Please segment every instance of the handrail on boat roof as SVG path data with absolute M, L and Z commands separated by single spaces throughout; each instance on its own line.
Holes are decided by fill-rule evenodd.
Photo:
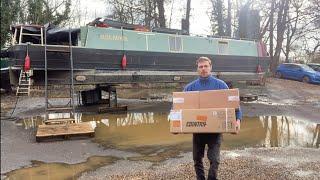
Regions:
M 45 27 L 43 25 L 29 24 L 31 25 L 27 24 L 20 24 L 16 25 L 11 25 L 11 27 L 16 27 L 14 28 L 21 27 L 31 27 L 37 28 L 41 28 Z

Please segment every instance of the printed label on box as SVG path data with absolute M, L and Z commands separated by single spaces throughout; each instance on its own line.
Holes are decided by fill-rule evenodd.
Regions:
M 184 103 L 184 98 L 173 98 L 173 103 L 177 104 L 181 104 Z
M 173 127 L 180 127 L 181 125 L 181 121 L 173 121 L 172 124 Z
M 204 122 L 199 121 L 201 122 L 197 121 L 190 121 L 186 122 L 186 127 L 198 127 L 196 128 L 206 127 L 207 126 L 207 122 L 204 121 Z
M 196 118 L 197 121 L 207 121 L 208 117 L 204 115 L 197 115 Z

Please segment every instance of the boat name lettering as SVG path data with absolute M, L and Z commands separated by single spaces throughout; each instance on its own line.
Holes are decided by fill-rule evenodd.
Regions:
M 125 40 L 123 41 L 128 41 L 128 38 L 126 36 L 116 35 L 105 34 L 101 34 L 100 37 L 100 39 L 105 40 L 117 41 L 121 41 Z

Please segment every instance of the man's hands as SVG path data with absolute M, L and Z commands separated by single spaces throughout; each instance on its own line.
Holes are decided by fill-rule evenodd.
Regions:
M 232 133 L 233 134 L 238 134 L 240 130 L 240 123 L 241 123 L 240 119 L 236 119 L 238 120 L 234 121 L 236 132 Z

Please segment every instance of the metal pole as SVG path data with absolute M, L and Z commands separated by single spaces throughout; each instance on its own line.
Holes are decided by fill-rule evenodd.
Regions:
M 47 35 L 46 31 L 47 29 L 48 28 L 44 27 L 44 48 L 45 52 L 44 50 L 45 60 L 45 121 L 49 120 L 48 119 L 48 77 L 47 62 L 47 42 L 46 33 Z
M 73 60 L 72 45 L 71 31 L 70 24 L 69 25 L 69 43 L 70 55 L 70 59 L 71 73 L 70 71 L 71 75 L 71 100 L 72 112 L 74 116 L 75 112 L 74 101 L 73 95 L 74 97 L 74 84 L 73 75 L 74 77 L 73 70 Z

